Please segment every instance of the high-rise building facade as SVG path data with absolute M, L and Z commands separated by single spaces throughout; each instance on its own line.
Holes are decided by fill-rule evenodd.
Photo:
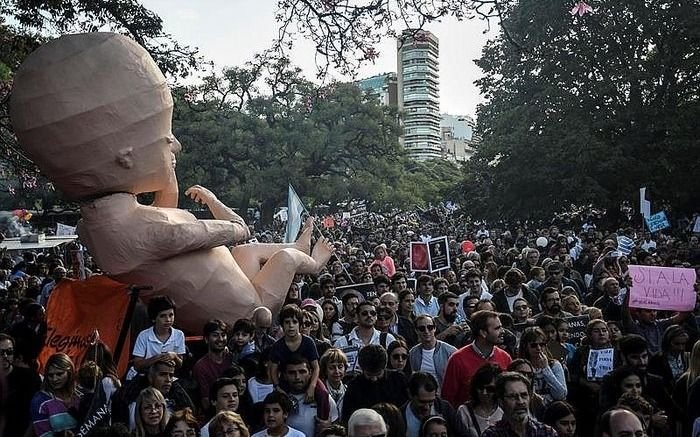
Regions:
M 458 116 L 447 114 L 441 114 L 441 135 L 443 155 L 446 159 L 454 161 L 465 161 L 471 158 L 480 141 L 480 137 L 475 132 L 476 125 L 475 121 L 472 117 L 464 115 Z
M 377 99 L 382 105 L 391 106 L 398 106 L 397 93 L 397 74 L 392 72 L 377 75 L 364 79 L 362 79 L 356 82 L 361 89 Z
M 398 41 L 397 57 L 398 101 L 399 109 L 404 113 L 403 122 L 404 137 L 402 142 L 410 157 L 418 160 L 439 159 L 443 157 L 441 145 L 441 135 L 439 103 L 439 43 L 438 38 L 428 31 L 420 30 L 405 30 Z

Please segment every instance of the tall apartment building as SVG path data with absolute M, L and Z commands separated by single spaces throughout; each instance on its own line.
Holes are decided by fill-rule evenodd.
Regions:
M 476 122 L 472 117 L 464 115 L 458 116 L 447 114 L 441 114 L 441 121 L 442 150 L 445 158 L 454 161 L 465 161 L 471 158 L 475 151 L 476 147 L 481 139 L 475 132 L 476 126 Z
M 405 30 L 398 41 L 397 58 L 398 101 L 399 109 L 404 112 L 403 125 L 404 132 L 403 144 L 410 157 L 418 160 L 439 159 L 443 157 L 441 146 L 441 135 L 439 103 L 439 42 L 437 37 L 428 31 L 420 30 Z
M 362 79 L 356 82 L 361 89 L 377 99 L 382 105 L 391 106 L 398 106 L 397 91 L 397 77 L 396 73 L 391 72 L 377 75 L 364 79 Z

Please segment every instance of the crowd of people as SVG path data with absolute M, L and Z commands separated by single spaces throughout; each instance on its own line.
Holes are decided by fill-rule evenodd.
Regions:
M 242 436 L 463 437 L 620 436 L 696 436 L 700 431 L 700 332 L 696 319 L 700 312 L 700 297 L 694 311 L 674 312 L 630 307 L 630 265 L 694 268 L 700 278 L 700 243 L 690 227 L 652 234 L 631 226 L 603 231 L 591 219 L 578 226 L 528 223 L 467 225 L 443 213 L 427 217 L 411 213 L 387 217 L 369 213 L 354 219 L 338 217 L 323 230 L 335 243 L 335 257 L 318 276 L 296 275 L 278 314 L 260 306 L 245 320 L 209 320 L 201 329 L 202 344 L 188 343 L 185 333 L 177 328 L 178 304 L 165 294 L 150 299 L 145 308 L 149 325 L 134 337 L 129 371 L 120 375 L 109 347 L 97 341 L 77 360 L 59 352 L 48 358 L 40 375 L 37 363 L 46 335 L 45 307 L 57 283 L 80 274 L 57 255 L 31 252 L 4 256 L 0 262 L 0 437 L 47 436 L 225 437 Z M 447 236 L 451 266 L 438 272 L 411 272 L 409 243 L 432 237 Z M 278 239 L 279 229 L 256 232 L 260 241 Z M 91 275 L 101 272 L 87 257 L 84 264 Z M 94 415 L 104 405 L 108 414 Z

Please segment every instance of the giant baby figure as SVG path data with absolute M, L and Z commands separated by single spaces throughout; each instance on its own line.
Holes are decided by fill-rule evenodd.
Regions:
M 256 306 L 266 306 L 274 312 L 279 310 L 295 273 L 318 273 L 332 255 L 332 246 L 323 238 L 310 251 L 311 227 L 309 221 L 296 244 L 264 244 L 238 245 L 231 252 L 226 246 L 249 239 L 249 230 L 242 218 L 222 203 L 207 189 L 194 185 L 185 194 L 208 207 L 215 220 L 199 220 L 186 211 L 177 209 L 178 187 L 174 168 L 180 145 L 171 132 L 173 101 L 166 80 L 148 53 L 132 39 L 113 33 L 89 33 L 63 36 L 40 47 L 27 58 L 15 75 L 11 104 L 11 119 L 21 146 L 47 177 L 69 198 L 80 202 L 82 218 L 78 227 L 79 236 L 101 268 L 113 278 L 123 283 L 154 286 L 149 295 L 168 293 L 178 305 L 177 322 L 186 330 L 198 332 L 208 319 L 217 318 L 230 322 L 251 315 Z M 139 205 L 135 195 L 148 192 L 155 193 L 153 205 Z

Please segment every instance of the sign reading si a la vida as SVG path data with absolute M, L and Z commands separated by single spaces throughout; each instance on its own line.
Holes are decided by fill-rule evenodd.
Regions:
M 630 265 L 629 269 L 633 283 L 630 294 L 629 306 L 635 308 L 680 311 L 693 311 L 696 301 L 696 294 L 693 288 L 696 280 L 696 274 L 694 269 L 662 267 Z

